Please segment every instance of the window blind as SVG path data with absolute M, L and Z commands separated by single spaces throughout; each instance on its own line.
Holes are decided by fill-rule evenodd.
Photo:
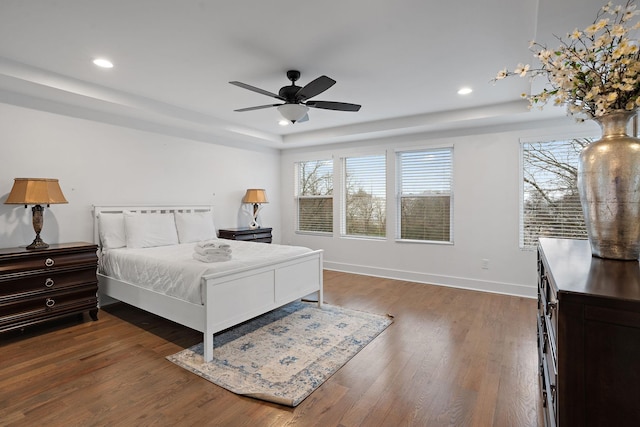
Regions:
M 296 163 L 296 189 L 297 223 L 297 231 L 310 232 L 324 232 L 331 233 L 333 230 L 333 160 L 319 160 L 317 161 L 307 161 Z
M 520 220 L 520 248 L 535 248 L 539 237 L 553 237 L 583 239 L 587 238 L 584 220 L 577 187 L 577 169 L 579 152 L 590 141 L 577 139 L 546 142 L 522 143 L 522 190 Z
M 453 147 L 445 148 L 400 152 L 396 153 L 398 174 L 397 223 L 397 233 L 399 239 L 448 242 L 452 242 L 452 163 Z
M 348 157 L 343 159 L 343 178 L 345 199 L 341 207 L 342 225 L 342 235 L 351 236 L 386 237 L 386 155 L 375 155 L 362 157 Z

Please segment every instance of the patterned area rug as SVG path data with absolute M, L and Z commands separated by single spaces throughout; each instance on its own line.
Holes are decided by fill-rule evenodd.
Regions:
M 204 364 L 202 343 L 167 357 L 172 362 L 210 381 L 235 393 L 288 406 L 295 407 L 392 323 L 391 317 L 361 312 L 324 304 L 320 310 L 315 303 L 295 302 L 215 335 L 213 361 Z

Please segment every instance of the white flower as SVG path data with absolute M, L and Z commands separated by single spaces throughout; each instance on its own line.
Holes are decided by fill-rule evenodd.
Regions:
M 582 36 L 582 32 L 580 31 L 576 28 L 569 36 L 569 38 L 574 39 L 572 40 L 577 40 Z
M 611 34 L 615 37 L 621 37 L 625 35 L 627 31 L 625 27 L 623 25 L 617 24 L 618 25 L 614 25 L 611 31 Z
M 587 35 L 592 36 L 592 35 L 606 27 L 609 21 L 608 18 L 604 18 L 599 21 L 598 22 L 591 25 L 584 30 Z
M 527 76 L 526 75 L 530 68 L 530 66 L 529 64 L 525 65 L 521 64 L 518 64 L 517 68 L 513 72 L 521 77 Z
M 540 51 L 536 55 L 541 62 L 548 62 L 552 55 L 552 53 L 551 51 L 547 49 L 544 49 Z

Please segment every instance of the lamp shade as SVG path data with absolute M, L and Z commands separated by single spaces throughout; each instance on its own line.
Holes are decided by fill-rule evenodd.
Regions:
M 244 203 L 257 203 L 261 204 L 264 203 L 268 203 L 265 190 L 263 189 L 247 189 L 246 193 L 242 201 Z
M 61 190 L 57 179 L 41 178 L 15 178 L 12 190 L 4 203 L 7 204 L 22 204 L 26 205 L 55 204 L 68 203 Z
M 307 114 L 308 108 L 307 106 L 300 104 L 294 104 L 286 103 L 277 107 L 278 110 L 283 117 L 288 120 L 294 123 L 303 118 Z

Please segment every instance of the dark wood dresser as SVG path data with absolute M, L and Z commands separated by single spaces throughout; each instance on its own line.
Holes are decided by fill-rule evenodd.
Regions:
M 588 241 L 564 239 L 540 239 L 538 250 L 538 313 L 537 320 L 540 369 L 540 384 L 545 416 L 545 426 L 639 426 L 640 421 L 640 264 L 635 261 L 616 261 L 592 257 Z
M 272 241 L 272 228 L 251 228 L 246 227 L 240 228 L 219 229 L 219 238 L 234 240 L 249 241 L 271 243 Z
M 61 317 L 88 311 L 93 320 L 97 320 L 98 309 L 97 302 L 97 245 L 85 243 L 67 243 L 65 244 L 52 244 L 48 249 L 38 250 L 28 250 L 24 247 L 0 249 L 0 332 L 21 328 Z

